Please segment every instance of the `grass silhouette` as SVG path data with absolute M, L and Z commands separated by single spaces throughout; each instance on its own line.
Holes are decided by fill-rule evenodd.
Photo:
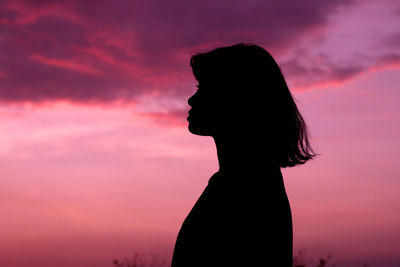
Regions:
M 133 257 L 131 258 L 126 258 L 122 260 L 115 259 L 114 258 L 113 263 L 115 267 L 167 267 L 171 266 L 167 264 L 166 260 L 161 260 L 154 254 L 143 254 L 135 253 Z
M 166 260 L 160 259 L 154 254 L 143 254 L 135 253 L 132 258 L 127 258 L 120 260 L 114 259 L 113 263 L 115 267 L 170 267 Z M 322 257 L 317 260 L 317 262 L 313 262 L 313 259 L 309 259 L 306 254 L 306 249 L 301 250 L 297 251 L 293 258 L 293 267 L 338 267 L 338 266 L 330 264 L 332 257 L 329 253 L 326 257 Z M 361 267 L 368 267 L 366 264 Z
M 306 257 L 305 249 L 303 249 L 296 252 L 298 253 L 294 255 L 293 260 L 293 267 L 306 267 L 310 266 L 321 267 L 329 267 L 329 265 L 328 265 L 332 257 L 330 254 L 324 258 L 320 258 L 317 263 L 317 265 L 311 265 L 311 263 L 307 263 L 308 261 L 312 261 L 311 260 L 307 260 Z M 335 265 L 331 265 L 331 267 L 335 267 Z

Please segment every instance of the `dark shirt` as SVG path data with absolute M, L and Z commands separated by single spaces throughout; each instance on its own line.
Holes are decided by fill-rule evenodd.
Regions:
M 292 267 L 292 223 L 290 207 L 285 191 L 281 171 L 277 169 L 269 173 L 241 172 L 222 173 L 218 172 L 211 177 L 207 186 L 183 223 L 177 238 L 174 250 L 171 267 L 222 266 L 261 266 Z

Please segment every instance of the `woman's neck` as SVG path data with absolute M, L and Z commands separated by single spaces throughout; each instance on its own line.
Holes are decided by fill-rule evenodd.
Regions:
M 239 142 L 233 138 L 222 138 L 214 137 L 214 139 L 216 146 L 220 172 L 232 172 L 242 171 L 251 172 L 253 171 L 262 173 L 280 169 L 279 165 L 274 162 L 273 155 L 269 155 L 270 151 L 266 150 L 265 146 L 259 144 L 255 144 L 254 140 L 248 138 Z

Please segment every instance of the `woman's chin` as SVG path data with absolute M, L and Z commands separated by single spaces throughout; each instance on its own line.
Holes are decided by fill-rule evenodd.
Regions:
M 189 122 L 188 129 L 192 134 L 203 136 L 211 136 L 211 133 L 209 129 L 205 127 L 201 127 L 200 125 L 197 125 L 193 123 Z

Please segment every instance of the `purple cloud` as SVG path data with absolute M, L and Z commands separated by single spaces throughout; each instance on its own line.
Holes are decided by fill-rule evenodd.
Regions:
M 29 101 L 38 102 L 62 99 L 80 102 L 105 102 L 121 99 L 135 102 L 140 95 L 156 93 L 163 94 L 188 95 L 183 85 L 192 79 L 188 63 L 189 54 L 204 48 L 211 48 L 215 45 L 230 44 L 242 41 L 252 41 L 278 53 L 295 45 L 297 40 L 323 27 L 328 23 L 328 17 L 339 8 L 352 4 L 352 0 L 302 1 L 254 1 L 250 2 L 232 1 L 227 5 L 226 1 L 214 1 L 190 2 L 181 0 L 169 1 L 123 1 L 113 2 L 102 0 L 80 1 L 76 0 L 62 1 L 3 1 L 0 7 L 2 33 L 0 40 L 0 63 L 0 100 L 5 101 Z
M 360 64 L 352 64 L 338 63 L 334 62 L 327 57 L 321 60 L 315 61 L 310 64 L 310 62 L 306 62 L 293 58 L 280 64 L 282 71 L 287 78 L 291 86 L 297 89 L 305 89 L 316 86 L 321 86 L 333 83 L 335 84 L 342 83 L 351 79 L 360 74 L 369 68 Z
M 395 48 L 399 48 L 400 46 L 400 32 L 398 33 L 394 33 L 388 36 L 385 39 L 383 43 L 388 46 L 391 47 Z

